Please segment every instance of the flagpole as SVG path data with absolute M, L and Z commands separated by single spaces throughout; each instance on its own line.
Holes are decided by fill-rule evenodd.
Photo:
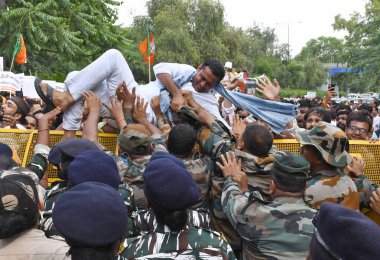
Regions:
M 150 61 L 151 57 L 150 56 L 150 24 L 148 23 L 146 28 L 147 38 L 147 47 L 148 51 L 147 49 L 148 59 L 148 68 L 149 82 L 151 82 L 151 76 Z
M 11 62 L 10 70 L 11 72 L 13 67 L 14 61 L 14 55 Z
M 150 65 L 151 58 L 149 54 L 148 63 L 149 77 L 149 82 L 151 82 L 151 69 L 150 67 L 151 63 Z
M 16 39 L 16 42 L 12 57 L 12 61 L 11 63 L 10 70 L 11 72 L 13 67 L 14 61 L 14 59 L 16 55 L 14 54 L 16 54 L 15 51 L 17 47 L 18 41 L 20 34 L 19 32 Z

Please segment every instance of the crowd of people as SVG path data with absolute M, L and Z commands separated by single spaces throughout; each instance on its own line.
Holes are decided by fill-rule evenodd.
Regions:
M 2 128 L 37 129 L 38 135 L 32 157 L 26 167 L 21 167 L 12 159 L 14 151 L 7 145 L 0 142 L 0 259 L 281 259 L 378 259 L 377 241 L 380 237 L 380 226 L 361 212 L 364 208 L 380 215 L 380 189 L 364 175 L 365 160 L 349 155 L 349 140 L 365 140 L 376 143 L 379 130 L 378 102 L 353 107 L 350 103 L 335 104 L 330 101 L 335 92 L 330 88 L 322 101 L 301 99 L 296 104 L 280 99 L 280 84 L 265 77 L 258 78 L 256 90 L 263 98 L 254 97 L 235 91 L 238 80 L 230 72 L 232 64 L 223 64 L 215 59 L 208 59 L 197 68 L 184 64 L 160 63 L 153 67 L 156 80 L 146 85 L 139 85 L 135 80 L 127 62 L 118 50 L 109 50 L 82 70 L 69 73 L 65 82 L 66 91 L 59 92 L 37 77 L 35 87 L 44 104 L 14 96 L 4 101 L 2 113 Z M 298 153 L 279 150 L 272 141 L 277 138 L 294 138 L 302 145 Z M 97 141 L 99 132 L 117 133 L 118 152 L 110 151 Z M 49 164 L 55 165 L 60 180 L 48 186 L 47 171 Z M 51 146 L 49 129 L 64 130 L 63 140 Z M 83 131 L 82 138 L 75 138 L 76 131 Z

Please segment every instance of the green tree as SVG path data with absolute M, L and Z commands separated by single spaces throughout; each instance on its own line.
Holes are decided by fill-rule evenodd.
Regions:
M 345 63 L 344 54 L 344 44 L 343 40 L 338 39 L 334 37 L 326 37 L 322 36 L 317 39 L 313 39 L 307 42 L 305 47 L 302 48 L 301 53 L 294 59 L 299 60 L 304 60 L 313 59 L 317 58 L 321 63 Z
M 380 25 L 380 0 L 372 0 L 367 3 L 365 15 L 362 16 L 357 13 L 353 14 L 349 19 L 345 19 L 340 16 L 335 17 L 334 29 L 339 30 L 345 30 L 349 33 L 345 38 L 345 45 L 346 49 L 345 56 L 348 63 L 351 68 L 359 68 L 363 70 L 361 73 L 351 73 L 344 75 L 340 75 L 342 82 L 346 82 L 346 85 L 350 87 L 352 91 L 356 91 L 365 92 L 370 90 L 377 91 L 379 88 L 380 76 L 378 72 L 380 68 L 380 36 L 378 32 Z
M 115 0 L 107 0 L 103 1 L 97 0 L 76 1 L 72 0 L 35 0 L 31 1 L 16 0 L 7 2 L 7 11 L 0 12 L 0 38 L 1 44 L 0 51 L 10 61 L 17 33 L 23 33 L 28 53 L 28 63 L 24 66 L 16 67 L 16 70 L 30 70 L 41 75 L 52 76 L 54 71 L 62 77 L 70 70 L 79 69 L 109 48 L 121 46 L 126 42 L 123 38 L 122 28 L 114 25 L 117 18 L 117 12 L 116 7 L 122 2 Z

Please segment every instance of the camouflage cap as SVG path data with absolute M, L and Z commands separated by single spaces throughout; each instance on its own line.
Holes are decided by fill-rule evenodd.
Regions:
M 187 106 L 182 107 L 178 112 L 173 112 L 173 120 L 175 124 L 184 123 L 190 123 L 190 124 L 192 123 L 188 121 L 199 121 L 199 118 L 196 112 L 193 108 L 186 105 Z
M 151 144 L 153 139 L 147 127 L 141 124 L 128 124 L 128 126 L 124 129 L 122 133 L 119 134 L 118 139 L 119 146 L 124 150 L 129 153 L 134 153 L 136 152 L 135 148 L 142 146 L 148 148 Z
M 292 153 L 288 151 L 280 151 L 275 154 L 275 158 L 270 173 L 281 178 L 285 178 L 292 181 L 299 182 L 306 182 L 307 178 L 309 174 L 310 167 L 309 162 L 305 160 L 302 156 Z
M 344 167 L 351 163 L 352 157 L 345 149 L 349 144 L 348 139 L 346 135 L 341 129 L 330 124 L 325 122 L 319 122 L 313 129 L 300 132 L 296 133 L 296 138 L 301 145 L 312 145 L 317 148 L 320 152 L 324 160 L 329 164 L 338 167 Z

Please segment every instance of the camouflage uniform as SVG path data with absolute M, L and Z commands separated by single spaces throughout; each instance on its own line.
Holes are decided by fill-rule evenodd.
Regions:
M 157 222 L 154 214 L 152 209 L 148 209 L 136 212 L 132 215 L 135 232 L 134 230 L 134 234 L 142 235 L 153 231 L 154 226 Z M 198 209 L 194 210 L 187 210 L 188 216 L 186 226 L 187 227 L 195 226 L 200 228 L 212 230 L 212 227 L 208 210 L 204 209 Z
M 357 189 L 355 184 L 350 177 L 346 176 L 343 172 L 339 170 L 333 171 L 326 170 L 322 170 L 312 176 L 312 177 L 307 183 L 307 187 L 305 191 L 304 198 L 306 203 L 312 208 L 319 209 L 320 205 L 324 202 L 333 202 L 338 203 L 355 210 L 359 209 L 359 197 Z
M 197 226 L 187 226 L 179 232 L 171 232 L 168 228 L 163 225 L 156 223 L 152 232 L 150 232 L 139 237 L 125 239 L 123 245 L 124 249 L 121 255 L 120 259 L 126 258 L 129 259 L 133 259 L 141 257 L 141 259 L 196 259 L 209 259 L 213 257 L 220 259 L 236 259 L 236 258 L 231 248 L 222 238 L 218 233 L 207 229 L 203 229 Z
M 202 151 L 210 155 L 214 161 L 220 160 L 220 155 L 225 153 L 231 150 L 235 151 L 236 157 L 242 161 L 242 170 L 247 174 L 250 191 L 259 191 L 263 196 L 265 200 L 270 201 L 269 191 L 270 177 L 269 170 L 271 169 L 273 160 L 273 154 L 277 151 L 274 147 L 266 158 L 260 158 L 245 152 L 235 149 L 235 140 L 230 138 L 230 136 L 222 129 L 218 123 L 214 122 L 209 128 L 202 128 L 198 136 L 201 144 Z M 233 248 L 240 248 L 241 240 L 237 235 L 234 227 L 232 226 L 223 210 L 221 199 L 223 186 L 225 179 L 223 175 L 217 167 L 212 176 L 211 188 L 212 210 L 212 222 L 216 229 L 224 235 Z
M 178 157 L 183 162 L 187 169 L 191 174 L 193 178 L 197 184 L 200 190 L 201 195 L 199 201 L 190 208 L 195 209 L 203 208 L 205 209 L 210 207 L 211 202 L 210 195 L 210 177 L 214 169 L 214 165 L 210 157 L 203 155 L 197 151 L 192 154 L 192 157 L 182 158 Z M 180 109 L 180 113 L 184 114 L 189 117 L 193 118 L 194 120 L 199 121 L 199 117 L 192 108 L 186 106 Z M 161 146 L 161 151 L 169 152 L 165 144 Z M 165 130 L 165 126 L 160 123 L 160 130 L 168 132 L 169 131 Z
M 199 152 L 195 152 L 191 158 L 180 158 L 190 173 L 197 184 L 200 190 L 200 198 L 198 202 L 190 208 L 196 209 L 201 208 L 209 208 L 211 204 L 210 195 L 210 177 L 213 171 L 213 163 L 208 156 L 202 156 Z
M 366 208 L 370 209 L 370 199 L 373 191 L 375 191 L 378 187 L 378 185 L 373 183 L 363 175 L 360 175 L 360 176 L 356 178 L 352 178 L 357 188 L 359 196 L 360 208 L 361 209 Z
M 332 126 L 325 122 L 321 122 L 311 130 L 307 130 L 297 133 L 296 138 L 303 145 L 311 145 L 318 149 L 325 161 L 336 168 L 335 170 L 322 170 L 313 174 L 311 178 L 307 183 L 307 187 L 305 191 L 305 200 L 312 208 L 319 209 L 321 203 L 328 201 L 338 203 L 355 210 L 359 210 L 359 197 L 356 185 L 351 178 L 347 176 L 341 171 L 338 169 L 344 167 L 351 163 L 352 157 L 345 149 L 348 145 L 348 140 L 344 132 L 339 128 Z
M 37 174 L 40 180 L 42 179 L 48 167 L 48 156 L 50 149 L 48 146 L 40 144 L 36 144 L 34 148 L 34 153 L 27 167 L 28 168 Z
M 50 189 L 46 191 L 44 203 L 44 210 L 42 213 L 42 219 L 40 225 L 40 229 L 45 232 L 45 234 L 48 238 L 52 238 L 60 240 L 64 240 L 64 239 L 59 232 L 55 227 L 52 218 L 52 214 L 55 203 L 64 192 L 68 190 L 67 186 L 56 185 Z M 133 229 L 133 221 L 131 217 L 133 213 L 136 209 L 134 203 L 133 190 L 126 184 L 120 184 L 118 190 L 119 193 L 124 201 L 125 206 L 128 208 L 128 215 L 129 213 L 128 222 L 128 232 L 126 233 L 126 237 L 134 236 Z
M 141 210 L 148 208 L 143 190 L 144 181 L 143 180 L 143 175 L 145 168 L 151 157 L 150 154 L 138 156 L 138 157 L 132 160 L 128 153 L 133 152 L 133 148 L 140 145 L 146 147 L 150 146 L 154 152 L 167 150 L 164 138 L 161 134 L 156 134 L 152 136 L 149 135 L 145 132 L 141 132 L 140 128 L 136 127 L 133 131 L 129 130 L 128 135 L 123 135 L 126 137 L 119 145 L 124 148 L 127 148 L 126 151 L 118 156 L 111 152 L 104 149 L 103 150 L 114 159 L 118 167 L 122 182 L 127 183 L 133 190 L 136 207 Z
M 124 257 L 129 259 L 138 257 L 145 258 L 159 258 L 172 259 L 177 258 L 200 259 L 208 259 L 211 257 L 226 259 L 236 259 L 229 245 L 220 237 L 219 233 L 203 228 L 209 226 L 207 215 L 203 214 L 199 211 L 187 210 L 187 208 L 195 203 L 199 200 L 200 193 L 197 184 L 181 160 L 166 152 L 158 152 L 153 154 L 151 159 L 146 168 L 144 175 L 144 191 L 151 204 L 155 206 L 159 212 L 165 211 L 168 215 L 175 214 L 179 211 L 187 212 L 187 222 L 181 225 L 181 231 L 172 231 L 169 227 L 164 224 L 167 220 L 159 221 L 159 219 L 148 220 L 140 226 L 141 230 L 148 230 L 148 232 L 139 237 L 124 240 L 123 245 L 125 249 L 121 254 Z M 152 214 L 151 212 L 145 212 L 142 217 L 145 218 Z
M 314 232 L 314 228 L 312 221 L 316 211 L 306 205 L 301 196 L 297 197 L 276 196 L 272 202 L 265 202 L 258 191 L 242 193 L 237 183 L 229 177 L 224 184 L 222 196 L 222 204 L 225 212 L 234 228 L 242 239 L 243 251 L 243 259 L 305 259 L 308 253 L 309 243 Z M 284 166 L 278 167 L 272 166 L 271 175 L 284 176 L 300 184 L 301 188 L 305 184 L 309 165 L 302 157 L 298 156 L 298 159 L 293 160 L 293 169 L 288 166 L 290 170 L 283 170 Z M 290 160 L 285 155 L 284 160 L 289 164 Z M 295 174 L 301 173 L 301 177 Z M 277 157 L 282 158 L 282 154 Z M 283 160 L 281 165 L 284 165 Z

